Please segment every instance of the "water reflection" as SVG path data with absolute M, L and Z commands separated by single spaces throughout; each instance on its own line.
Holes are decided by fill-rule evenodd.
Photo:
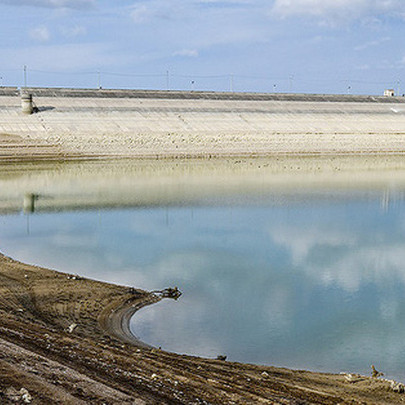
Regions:
M 269 171 L 259 182 L 253 172 L 244 172 L 233 179 L 230 171 L 217 177 L 198 174 L 197 184 L 184 174 L 162 180 L 161 176 L 137 175 L 123 179 L 117 189 L 114 175 L 108 185 L 104 180 L 98 194 L 90 184 L 88 190 L 80 182 L 69 188 L 56 176 L 53 181 L 36 182 L 36 189 L 30 188 L 31 195 L 41 194 L 30 213 L 30 235 L 26 231 L 26 217 L 22 214 L 21 197 L 14 212 L 0 217 L 0 241 L 2 250 L 18 259 L 96 278 L 149 289 L 178 285 L 184 294 L 178 302 L 166 301 L 140 311 L 133 320 L 133 331 L 146 341 L 169 350 L 214 357 L 226 353 L 230 360 L 253 362 L 327 371 L 351 371 L 368 373 L 371 363 L 389 376 L 404 380 L 405 296 L 405 226 L 403 190 L 402 173 L 376 183 L 363 181 L 344 183 L 338 175 L 329 182 L 318 182 L 317 177 L 281 186 Z M 13 206 L 11 192 L 1 190 L 1 201 L 9 201 L 8 209 Z M 119 205 L 119 196 L 108 195 L 107 189 L 122 192 L 125 203 Z M 23 175 L 24 194 L 32 183 Z
M 34 213 L 35 211 L 35 204 L 37 200 L 38 202 L 39 196 L 38 194 L 31 193 L 27 193 L 24 195 L 23 206 L 23 212 L 26 213 Z

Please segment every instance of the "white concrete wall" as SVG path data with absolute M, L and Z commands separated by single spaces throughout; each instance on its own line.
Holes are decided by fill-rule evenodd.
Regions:
M 227 99 L 181 99 L 106 97 L 53 97 L 47 96 L 33 97 L 40 112 L 26 117 L 21 113 L 20 100 L 17 96 L 0 96 L 0 133 L 16 134 L 25 139 L 37 140 L 59 145 L 69 152 L 93 154 L 110 154 L 132 156 L 179 155 L 263 154 L 280 153 L 401 153 L 405 151 L 405 104 L 401 98 L 381 99 L 377 102 L 351 101 L 334 101 L 333 95 L 326 101 L 318 101 L 314 98 L 304 101 L 283 100 Z

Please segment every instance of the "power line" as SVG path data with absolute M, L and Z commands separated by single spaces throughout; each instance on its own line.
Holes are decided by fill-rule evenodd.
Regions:
M 230 76 L 229 74 L 225 75 L 184 75 L 172 74 L 171 77 L 183 78 L 192 79 L 212 79 L 223 78 L 227 78 Z
M 292 80 L 302 83 L 323 83 L 344 82 L 381 85 L 389 83 L 398 83 L 398 78 L 385 81 L 375 81 L 358 79 L 338 78 L 334 80 L 328 79 L 313 79 L 301 78 L 294 75 L 290 75 L 285 77 L 276 77 L 255 75 L 221 74 L 216 75 L 186 74 L 180 74 L 170 73 L 170 77 L 175 78 L 198 79 L 218 79 L 225 78 L 229 80 L 230 78 L 237 79 L 249 79 L 271 81 L 284 81 L 288 82 Z M 75 75 L 96 75 L 100 74 L 110 76 L 133 77 L 156 77 L 167 78 L 169 72 L 157 74 L 149 74 L 127 73 L 104 71 L 100 70 L 92 71 L 63 71 L 47 70 L 33 69 L 26 67 L 27 72 L 47 74 L 66 75 L 64 76 Z M 16 72 L 21 71 L 18 69 L 1 69 L 1 72 Z
M 36 74 L 56 75 L 64 77 L 75 76 L 93 76 L 100 89 L 102 78 L 113 77 L 119 77 L 139 79 L 151 79 L 150 84 L 153 84 L 153 79 L 161 79 L 165 80 L 166 88 L 176 87 L 176 78 L 177 80 L 177 86 L 182 83 L 181 79 L 187 79 L 187 84 L 182 85 L 188 87 L 191 82 L 193 88 L 205 80 L 204 87 L 214 86 L 206 81 L 222 80 L 222 82 L 216 82 L 216 87 L 220 86 L 224 90 L 234 91 L 235 85 L 249 91 L 249 80 L 262 81 L 261 86 L 265 89 L 267 88 L 280 91 L 285 87 L 292 91 L 292 87 L 296 88 L 305 84 L 315 84 L 330 88 L 352 89 L 353 85 L 359 85 L 382 86 L 386 88 L 397 88 L 399 93 L 400 85 L 401 81 L 399 77 L 385 81 L 381 80 L 367 80 L 355 78 L 338 78 L 330 79 L 320 78 L 302 77 L 290 74 L 283 77 L 276 77 L 261 75 L 249 75 L 228 73 L 226 74 L 178 74 L 167 71 L 160 73 L 128 73 L 97 70 L 81 71 L 65 71 L 34 69 L 29 68 L 24 64 L 24 86 L 27 86 L 28 75 L 30 72 L 30 82 L 31 86 Z M 0 75 L 4 79 L 6 72 L 17 72 L 21 69 L 0 69 Z M 164 83 L 155 81 L 155 86 L 158 82 L 163 87 Z
M 165 77 L 168 75 L 166 74 L 136 74 L 124 73 L 106 72 L 102 71 L 99 73 L 102 73 L 104 75 L 116 76 L 127 77 Z
M 100 72 L 96 71 L 90 71 L 74 72 L 70 72 L 52 71 L 48 71 L 33 69 L 29 69 L 29 71 L 35 73 L 50 74 L 63 75 L 67 76 L 72 75 L 94 75 Z

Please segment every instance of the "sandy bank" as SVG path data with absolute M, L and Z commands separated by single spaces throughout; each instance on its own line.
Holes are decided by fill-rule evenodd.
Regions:
M 0 348 L 0 397 L 3 404 L 12 403 L 12 396 L 22 388 L 27 389 L 33 399 L 32 404 L 75 404 L 176 403 L 183 404 L 214 403 L 218 404 L 275 403 L 285 404 L 302 403 L 334 404 L 341 403 L 402 403 L 403 396 L 388 390 L 389 382 L 366 377 L 350 383 L 345 376 L 313 373 L 219 361 L 179 355 L 158 350 L 139 347 L 135 342 L 123 342 L 117 337 L 115 324 L 105 320 L 118 313 L 117 319 L 122 320 L 122 314 L 134 307 L 144 305 L 155 299 L 149 293 L 85 279 L 69 277 L 65 274 L 20 263 L 0 255 Z M 77 325 L 71 334 L 68 330 L 72 323 Z

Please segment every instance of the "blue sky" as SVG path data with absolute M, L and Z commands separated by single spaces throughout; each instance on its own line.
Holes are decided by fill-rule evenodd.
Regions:
M 23 65 L 28 66 L 28 85 L 36 86 L 97 87 L 99 83 L 104 87 L 175 89 L 336 93 L 381 94 L 385 88 L 399 88 L 401 94 L 405 92 L 405 0 L 137 0 L 0 0 L 0 69 L 1 85 L 23 85 Z

